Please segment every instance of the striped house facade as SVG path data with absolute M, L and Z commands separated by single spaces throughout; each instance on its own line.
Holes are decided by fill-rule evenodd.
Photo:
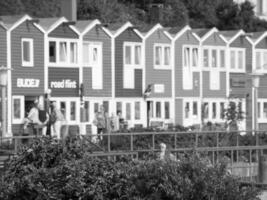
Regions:
M 36 19 L 26 15 L 22 16 L 2 16 L 0 28 L 0 57 L 1 65 L 13 69 L 8 71 L 7 106 L 8 128 L 8 135 L 20 134 L 20 127 L 32 103 L 37 99 L 45 104 L 50 100 L 56 101 L 58 106 L 64 114 L 71 131 L 75 131 L 81 134 L 91 134 L 95 132 L 95 127 L 92 123 L 95 115 L 102 105 L 109 116 L 121 113 L 126 123 L 128 128 L 153 126 L 155 123 L 165 128 L 170 124 L 188 126 L 194 125 L 198 127 L 207 122 L 218 123 L 225 123 L 224 112 L 230 101 L 241 106 L 246 115 L 240 126 L 243 129 L 265 128 L 267 124 L 266 68 L 266 59 L 267 53 L 266 32 L 254 33 L 246 33 L 242 30 L 232 31 L 219 31 L 215 28 L 207 29 L 192 29 L 188 26 L 168 28 L 163 27 L 159 24 L 143 27 L 137 27 L 129 22 L 122 24 L 102 24 L 99 20 L 69 21 L 65 17 Z M 261 73 L 260 84 L 257 94 L 252 81 L 253 72 Z

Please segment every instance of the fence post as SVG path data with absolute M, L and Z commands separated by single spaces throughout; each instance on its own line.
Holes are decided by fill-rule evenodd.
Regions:
M 130 146 L 132 152 L 133 150 L 133 133 L 131 131 L 130 140 Z
M 155 135 L 153 131 L 152 136 L 152 147 L 154 153 L 155 150 Z
M 108 132 L 108 151 L 109 153 L 111 149 L 110 148 L 110 135 L 111 137 L 110 132 Z
M 14 151 L 16 151 L 13 153 L 17 154 L 18 150 L 18 142 L 17 138 L 14 138 L 14 149 L 15 147 Z

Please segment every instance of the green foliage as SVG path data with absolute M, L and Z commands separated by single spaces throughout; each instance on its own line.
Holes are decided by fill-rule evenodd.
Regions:
M 23 149 L 16 159 L 12 160 L 0 183 L 0 199 L 11 200 L 15 199 L 28 200 L 36 199 L 40 200 L 55 199 L 91 199 L 95 200 L 100 199 L 129 199 L 150 200 L 160 199 L 179 200 L 210 199 L 233 200 L 237 199 L 248 200 L 253 199 L 257 196 L 258 192 L 254 187 L 242 188 L 238 180 L 227 173 L 225 164 L 220 164 L 212 167 L 205 159 L 201 159 L 198 155 L 194 153 L 181 157 L 179 161 L 161 161 L 155 160 L 139 161 L 135 161 L 125 158 L 115 162 L 115 161 L 107 159 L 97 159 L 90 156 L 90 144 L 85 145 L 78 137 L 61 142 L 47 138 L 37 140 L 27 149 Z

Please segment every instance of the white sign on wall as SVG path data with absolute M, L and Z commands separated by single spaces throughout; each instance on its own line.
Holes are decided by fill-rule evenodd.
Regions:
M 164 84 L 154 84 L 154 92 L 157 93 L 164 93 L 165 89 Z
M 50 84 L 50 88 L 77 88 L 77 82 L 74 80 L 66 79 L 64 79 L 60 81 L 51 81 Z
M 30 79 L 18 78 L 17 81 L 17 87 L 20 88 L 38 88 L 40 84 L 40 80 L 38 79 Z

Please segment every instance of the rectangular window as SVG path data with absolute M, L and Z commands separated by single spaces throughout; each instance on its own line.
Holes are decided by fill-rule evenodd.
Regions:
M 188 102 L 186 102 L 185 105 L 185 118 L 189 118 L 190 107 L 190 103 Z
M 225 52 L 226 51 L 222 50 L 220 52 L 220 66 L 221 68 L 225 68 Z
M 198 114 L 198 106 L 197 102 L 194 101 L 193 104 L 193 116 L 197 116 Z
M 76 102 L 71 101 L 70 104 L 70 119 L 71 121 L 75 121 L 76 119 Z
M 162 52 L 161 54 L 162 48 L 160 46 L 156 46 L 155 49 L 155 65 L 160 65 L 161 63 L 162 57 L 161 59 Z
M 263 69 L 266 70 L 267 68 L 267 52 L 264 52 L 263 55 Z
M 85 117 L 85 122 L 89 122 L 90 120 L 90 102 L 89 101 L 85 101 L 84 104 L 85 115 L 84 119 Z
M 209 106 L 207 102 L 205 102 L 203 106 L 203 109 L 204 119 L 208 119 L 209 117 Z
M 220 104 L 220 118 L 223 119 L 224 119 L 225 115 L 224 112 L 225 112 L 224 108 L 224 104 L 222 101 Z
M 56 62 L 56 42 L 52 41 L 53 42 L 49 42 L 49 62 L 54 63 Z
M 259 69 L 260 71 L 261 67 L 261 52 L 256 52 L 256 69 Z
M 170 47 L 165 47 L 164 50 L 164 65 L 170 65 Z
M 267 102 L 264 102 L 263 105 L 263 116 L 266 120 L 267 116 Z
M 70 44 L 70 62 L 73 63 L 77 63 L 77 44 L 78 43 L 72 42 Z
M 109 102 L 107 101 L 103 101 L 103 106 L 104 112 L 110 113 L 109 112 Z
M 83 62 L 85 65 L 89 65 L 90 63 L 89 64 L 90 60 L 90 59 L 88 55 L 89 55 L 89 47 L 88 43 L 84 43 L 83 46 Z
M 209 50 L 208 49 L 204 49 L 203 56 L 203 63 L 204 67 L 209 67 Z
M 125 49 L 125 64 L 131 64 L 131 59 L 132 61 L 131 56 L 131 46 L 126 46 Z
M 24 39 L 26 38 L 22 39 L 22 66 L 27 66 L 32 67 L 33 65 L 33 39 Z
M 62 62 L 67 62 L 67 42 L 60 42 L 59 45 L 59 61 Z
M 238 51 L 238 69 L 243 69 L 244 68 L 243 63 L 243 51 Z
M 140 45 L 136 45 L 135 48 L 135 65 L 140 65 L 141 63 L 141 46 Z
M 259 102 L 257 102 L 257 107 L 258 111 L 257 109 L 258 117 L 259 118 L 261 118 L 261 103 Z
M 216 119 L 217 113 L 216 103 L 214 101 L 212 104 L 212 118 L 215 119 Z
M 131 120 L 131 103 L 126 103 L 126 120 Z
M 18 120 L 21 119 L 21 115 L 22 117 L 21 112 L 22 112 L 21 109 L 21 99 L 18 99 L 14 98 L 13 101 L 13 118 L 14 120 Z
M 99 110 L 99 103 L 94 103 L 94 113 L 98 112 Z
M 218 50 L 214 49 L 212 51 L 212 67 L 216 68 L 217 66 L 217 51 Z
M 230 51 L 231 65 L 230 63 L 231 69 L 235 69 L 236 67 L 236 62 L 235 55 L 235 51 Z
M 184 67 L 189 67 L 190 53 L 190 48 L 186 47 L 185 49 L 184 47 Z
M 161 118 L 161 102 L 156 102 L 156 118 Z
M 164 104 L 165 108 L 165 119 L 170 119 L 170 103 L 169 102 L 165 102 Z
M 116 105 L 116 109 L 117 115 L 119 112 L 122 113 L 122 102 L 117 102 Z
M 66 119 L 66 102 L 60 102 L 60 110 L 62 113 L 65 119 Z
M 191 60 L 193 61 L 192 65 L 193 67 L 197 67 L 198 65 L 198 49 L 197 48 L 193 48 L 192 55 L 193 59 Z
M 155 68 L 161 68 L 163 69 L 170 65 L 170 47 L 162 44 L 158 45 L 155 45 L 154 48 L 154 62 Z
M 140 120 L 141 119 L 140 116 L 140 102 L 135 102 L 135 120 Z

